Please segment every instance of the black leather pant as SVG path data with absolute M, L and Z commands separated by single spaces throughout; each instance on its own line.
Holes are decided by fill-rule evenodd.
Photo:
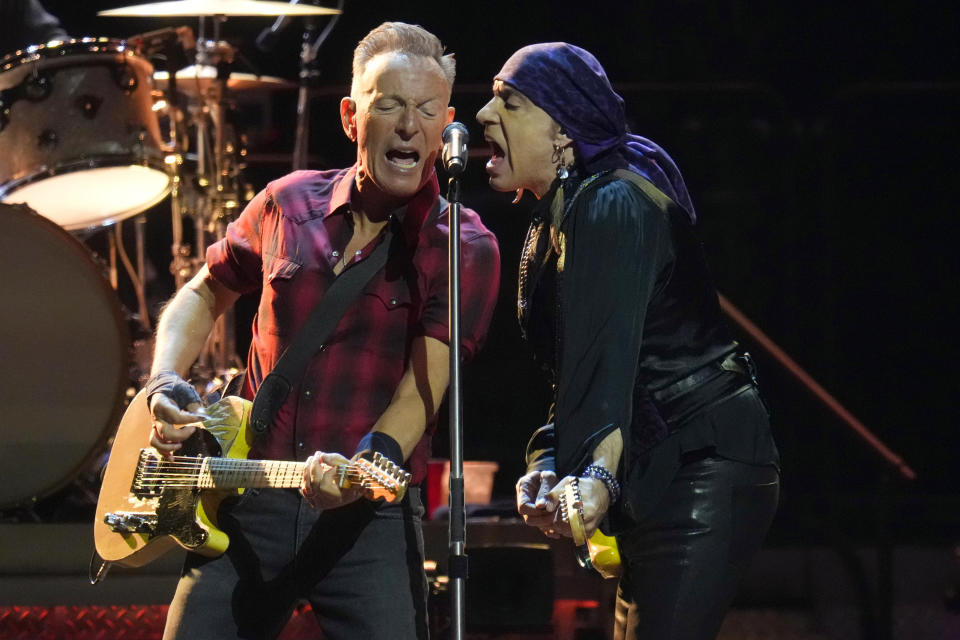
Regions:
M 714 456 L 700 456 L 683 464 L 654 512 L 636 527 L 618 538 L 624 569 L 619 585 L 614 636 L 616 640 L 705 640 L 715 638 L 736 590 L 740 578 L 763 541 L 776 509 L 779 492 L 779 473 L 775 467 L 751 465 Z

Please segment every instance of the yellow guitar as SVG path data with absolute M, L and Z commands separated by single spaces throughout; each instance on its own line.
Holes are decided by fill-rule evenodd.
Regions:
M 619 577 L 621 570 L 621 561 L 616 539 L 602 533 L 598 528 L 588 540 L 586 536 L 583 518 L 583 504 L 578 480 L 575 478 L 564 487 L 564 491 L 560 498 L 560 513 L 562 520 L 570 524 L 574 544 L 576 545 L 575 554 L 578 563 L 585 568 L 593 568 L 605 578 Z
M 246 459 L 255 435 L 246 428 L 252 402 L 231 395 L 205 408 L 201 425 L 171 460 L 163 457 L 149 445 L 152 418 L 147 406 L 146 393 L 141 391 L 126 410 L 113 443 L 98 500 L 94 525 L 96 551 L 104 561 L 130 567 L 142 566 L 177 546 L 208 556 L 224 553 L 229 543 L 228 536 L 216 526 L 215 518 L 220 501 L 246 487 L 275 488 L 296 488 L 300 486 L 305 462 Z M 359 484 L 365 497 L 393 502 L 402 499 L 411 475 L 389 460 L 376 453 L 373 460 L 358 459 L 337 467 L 337 480 L 341 488 Z

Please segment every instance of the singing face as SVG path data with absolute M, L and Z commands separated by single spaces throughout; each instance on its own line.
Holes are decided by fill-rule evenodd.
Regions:
M 390 198 L 401 200 L 409 199 L 428 181 L 435 171 L 435 162 L 442 146 L 442 130 L 453 119 L 454 111 L 449 105 L 451 89 L 437 62 L 431 58 L 395 52 L 388 52 L 376 56 L 367 64 L 360 78 L 355 79 L 353 95 L 341 101 L 341 118 L 346 135 L 357 142 L 358 186 L 362 194 L 365 189 L 375 190 Z
M 536 105 L 514 87 L 498 80 L 493 85 L 493 98 L 477 113 L 477 119 L 484 129 L 484 138 L 490 146 L 492 154 L 486 165 L 490 186 L 498 191 L 531 190 L 538 198 L 547 192 L 555 177 L 557 160 L 554 145 L 559 145 L 562 149 L 570 144 L 569 138 L 559 132 L 560 128 L 550 115 Z

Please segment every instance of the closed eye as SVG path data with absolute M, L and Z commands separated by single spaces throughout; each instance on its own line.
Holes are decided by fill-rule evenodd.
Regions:
M 392 99 L 385 99 L 383 100 L 378 100 L 373 104 L 373 108 L 377 111 L 382 112 L 387 112 L 395 110 L 401 107 L 399 101 Z
M 423 114 L 427 117 L 432 118 L 436 117 L 438 113 L 438 105 L 437 100 L 431 99 L 427 101 L 418 105 L 418 108 L 422 114 Z

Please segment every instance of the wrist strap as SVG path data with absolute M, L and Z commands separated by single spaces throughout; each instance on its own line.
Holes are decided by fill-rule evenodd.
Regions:
M 401 446 L 393 437 L 383 432 L 377 431 L 373 431 L 366 434 L 360 441 L 355 452 L 354 457 L 359 456 L 368 460 L 373 458 L 374 452 L 378 452 L 395 464 L 399 466 L 403 464 L 404 460 Z
M 144 387 L 146 392 L 148 406 L 153 395 L 161 393 L 169 397 L 182 409 L 193 403 L 198 403 L 202 404 L 202 400 L 194 387 L 175 372 L 170 370 L 161 370 L 149 379 Z

